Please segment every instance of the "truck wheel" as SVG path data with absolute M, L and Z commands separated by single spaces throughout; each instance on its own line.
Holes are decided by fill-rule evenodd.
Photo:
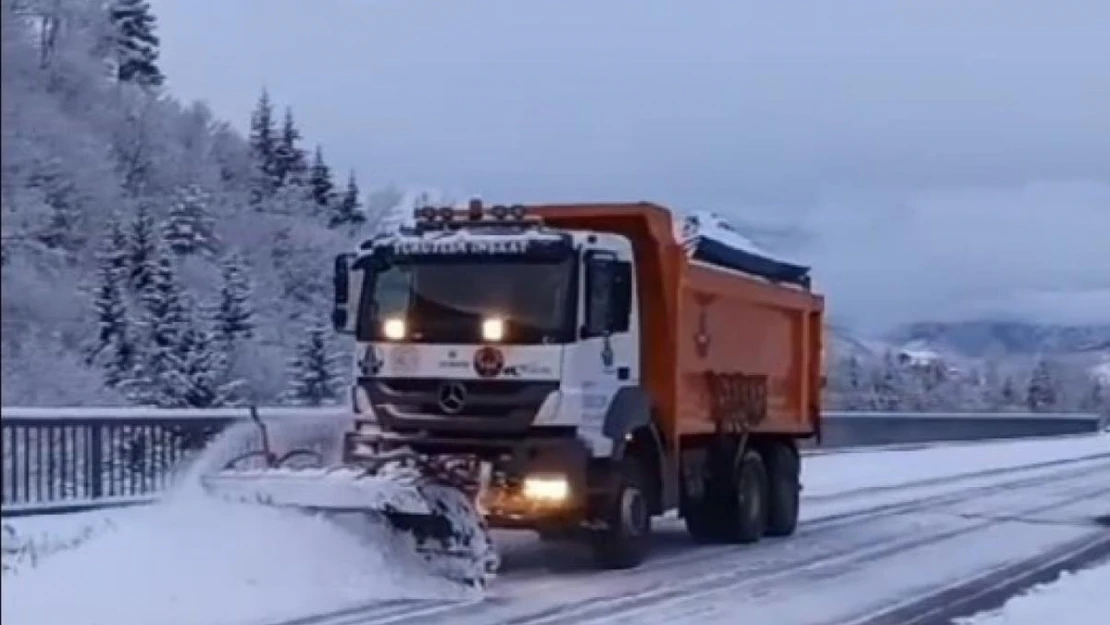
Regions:
M 767 536 L 789 536 L 795 532 L 799 517 L 800 479 L 800 459 L 796 450 L 791 445 L 778 443 L 767 446 L 764 450 L 768 475 Z
M 633 456 L 620 463 L 615 488 L 600 516 L 606 527 L 591 535 L 594 558 L 599 567 L 609 569 L 620 569 L 633 568 L 644 562 L 650 547 L 651 519 L 645 489 L 646 482 L 641 464 Z
M 734 491 L 730 498 L 728 509 L 728 524 L 724 529 L 726 533 L 725 537 L 728 542 L 739 543 L 752 543 L 757 541 L 765 534 L 767 522 L 767 499 L 768 483 L 765 465 L 759 453 L 753 449 L 746 449 L 736 469 L 733 487 Z
M 714 498 L 706 497 L 705 499 L 693 501 L 683 513 L 686 528 L 689 535 L 696 544 L 711 544 L 720 541 L 722 532 L 719 516 L 714 516 L 712 505 Z

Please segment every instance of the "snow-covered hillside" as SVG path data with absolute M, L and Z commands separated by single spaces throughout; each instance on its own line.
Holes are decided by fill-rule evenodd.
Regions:
M 381 208 L 396 204 L 402 196 L 386 188 L 365 195 L 352 177 L 331 174 L 323 150 L 303 140 L 292 111 L 263 92 L 250 123 L 251 136 L 246 137 L 198 103 L 182 103 L 170 96 L 158 65 L 157 22 L 145 2 L 22 2 L 3 0 L 3 109 L 2 208 L 3 222 L 3 396 L 5 404 L 86 404 L 146 401 L 172 405 L 218 403 L 229 398 L 328 400 L 339 387 L 307 390 L 298 385 L 299 372 L 307 366 L 329 369 L 329 378 L 346 374 L 329 332 L 319 332 L 328 312 L 331 255 L 350 245 Z M 155 382 L 163 374 L 189 377 L 189 391 L 170 391 Z

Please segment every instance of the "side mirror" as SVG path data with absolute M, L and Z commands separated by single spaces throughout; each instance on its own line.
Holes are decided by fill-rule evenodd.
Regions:
M 351 307 L 352 293 L 352 274 L 351 267 L 356 255 L 352 253 L 343 253 L 336 256 L 334 262 L 333 281 L 334 299 L 331 317 L 334 330 L 339 333 L 348 334 L 355 333 L 355 316 Z

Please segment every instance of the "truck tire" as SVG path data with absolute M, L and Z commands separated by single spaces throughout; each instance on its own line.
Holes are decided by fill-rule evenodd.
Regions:
M 764 448 L 768 477 L 767 535 L 778 537 L 794 534 L 798 523 L 800 503 L 800 459 L 796 449 L 792 445 L 784 443 L 774 443 Z
M 624 569 L 636 567 L 644 561 L 650 548 L 652 519 L 648 507 L 645 478 L 641 462 L 633 455 L 621 461 L 618 466 L 614 490 L 605 502 L 599 516 L 606 526 L 590 535 L 595 563 L 600 567 L 607 569 Z
M 767 502 L 768 482 L 765 464 L 760 454 L 754 449 L 749 448 L 744 451 L 736 468 L 732 492 L 728 502 L 724 539 L 729 543 L 753 543 L 759 541 L 764 535 L 767 525 Z

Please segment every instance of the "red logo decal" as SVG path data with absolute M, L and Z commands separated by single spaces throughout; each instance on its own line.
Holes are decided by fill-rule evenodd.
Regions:
M 486 346 L 476 351 L 474 358 L 474 366 L 475 370 L 480 377 L 494 377 L 501 373 L 505 363 L 504 356 L 501 351 L 494 347 Z

